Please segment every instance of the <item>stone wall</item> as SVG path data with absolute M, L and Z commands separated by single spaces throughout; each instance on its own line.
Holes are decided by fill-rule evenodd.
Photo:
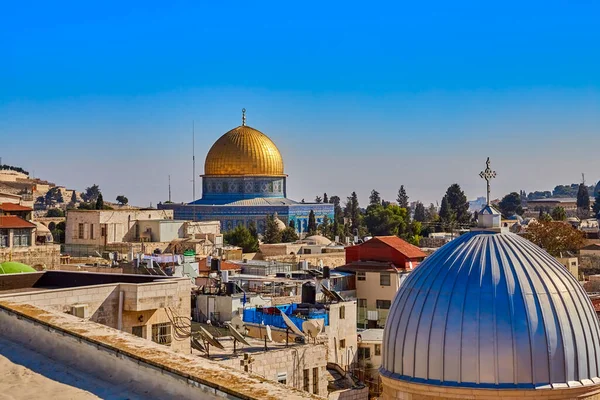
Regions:
M 382 376 L 383 386 L 384 387 L 382 400 L 448 400 L 452 399 L 495 400 L 505 399 L 510 400 L 525 399 L 569 400 L 573 399 L 600 400 L 600 385 L 591 385 L 587 387 L 579 387 L 568 389 L 536 389 L 524 390 L 504 389 L 500 390 L 490 389 L 476 389 L 438 386 L 410 383 L 403 381 L 388 378 Z
M 281 262 L 292 263 L 296 264 L 303 260 L 307 260 L 311 266 L 318 266 L 320 261 L 322 261 L 324 266 L 329 266 L 333 268 L 346 264 L 345 256 L 345 252 L 337 252 L 335 253 L 305 254 L 280 256 L 267 256 L 263 255 L 263 259 L 269 261 L 271 260 Z
M 42 266 L 44 265 L 48 268 L 52 268 L 60 264 L 60 245 L 44 245 L 42 246 L 33 246 L 20 248 L 18 247 L 14 247 L 10 249 L 0 249 L 0 263 L 2 262 L 11 260 L 32 266 Z
M 250 355 L 252 359 L 248 366 L 248 372 L 261 376 L 269 380 L 278 382 L 278 376 L 281 380 L 285 373 L 286 385 L 302 390 L 305 389 L 304 373 L 308 373 L 308 392 L 325 397 L 327 396 L 327 375 L 326 346 L 322 344 L 298 346 L 297 345 L 286 348 L 271 349 L 266 352 L 252 353 Z M 241 371 L 245 371 L 245 367 L 239 364 L 243 360 L 245 355 L 241 355 L 220 361 L 220 363 Z M 318 382 L 317 391 L 313 393 L 313 371 L 316 367 Z

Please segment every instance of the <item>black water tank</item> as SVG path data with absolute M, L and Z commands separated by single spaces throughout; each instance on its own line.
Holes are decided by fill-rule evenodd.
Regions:
M 215 272 L 216 271 L 220 271 L 221 267 L 221 260 L 217 258 L 212 258 L 211 261 L 211 271 Z
M 328 266 L 324 266 L 323 269 L 323 279 L 329 279 L 330 277 L 330 267 Z
M 307 282 L 302 285 L 302 287 L 301 302 L 305 304 L 315 304 L 316 302 L 316 287 L 314 283 L 310 282 Z

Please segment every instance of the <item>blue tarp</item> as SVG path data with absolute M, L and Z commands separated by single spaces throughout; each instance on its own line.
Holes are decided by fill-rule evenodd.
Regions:
M 273 313 L 260 312 L 255 308 L 245 308 L 243 314 L 243 320 L 246 322 L 269 325 L 285 329 L 286 326 L 282 316 L 276 311 Z M 309 319 L 323 319 L 325 327 L 329 325 L 328 314 L 325 310 L 321 310 L 310 312 L 307 318 L 296 316 L 294 314 L 298 304 L 296 304 L 277 306 L 275 307 L 284 312 L 301 331 L 302 329 L 302 323 Z

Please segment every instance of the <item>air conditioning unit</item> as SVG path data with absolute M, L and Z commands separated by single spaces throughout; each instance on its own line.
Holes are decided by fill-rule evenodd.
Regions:
M 76 305 L 72 305 L 71 308 L 71 314 L 79 318 L 87 318 L 89 317 L 88 312 L 88 305 L 86 304 L 80 304 Z

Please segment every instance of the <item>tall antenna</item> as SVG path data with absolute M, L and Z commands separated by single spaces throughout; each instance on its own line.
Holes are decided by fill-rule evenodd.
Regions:
M 582 182 L 585 187 L 585 175 L 586 174 L 582 173 Z
M 196 175 L 195 164 L 195 121 L 193 121 L 193 134 L 192 138 L 193 142 L 192 148 L 193 156 L 193 181 L 192 179 L 193 185 L 193 196 L 192 201 L 195 201 L 196 197 L 195 180 Z
M 169 190 L 168 195 L 168 200 L 170 204 L 171 202 L 171 178 L 169 174 L 168 177 L 168 186 Z

